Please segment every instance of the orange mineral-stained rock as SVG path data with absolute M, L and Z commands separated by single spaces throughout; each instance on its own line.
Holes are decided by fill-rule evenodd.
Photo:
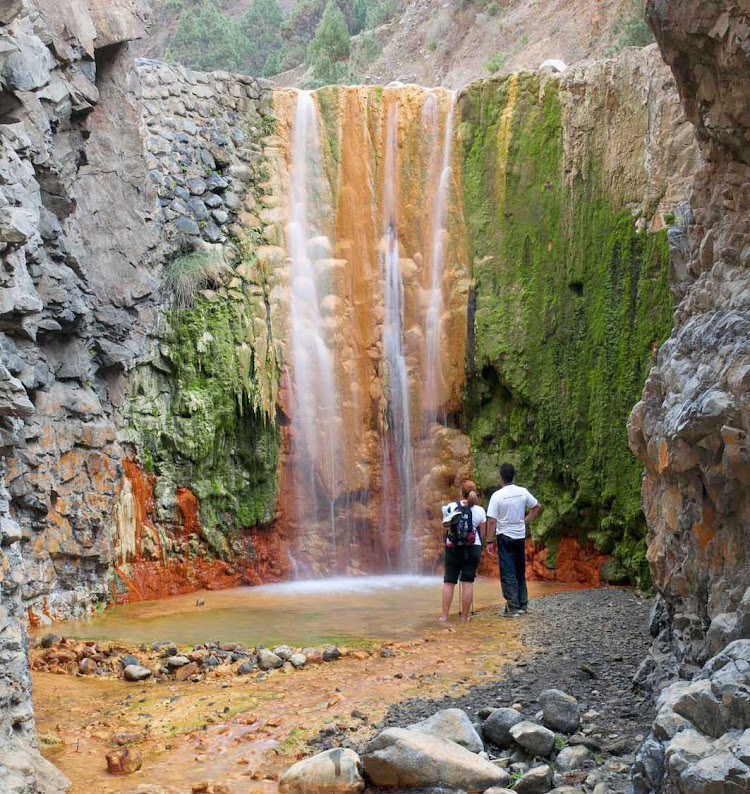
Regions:
M 142 757 L 139 751 L 132 748 L 125 748 L 110 751 L 105 756 L 107 763 L 107 769 L 110 774 L 120 776 L 124 776 L 133 774 L 142 768 Z

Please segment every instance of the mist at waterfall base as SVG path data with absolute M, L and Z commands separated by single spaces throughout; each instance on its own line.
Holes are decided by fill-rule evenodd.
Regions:
M 88 620 L 68 621 L 57 630 L 69 637 L 118 641 L 134 644 L 170 641 L 184 646 L 212 641 L 241 643 L 246 646 L 288 644 L 295 647 L 358 644 L 374 640 L 400 640 L 416 637 L 423 629 L 439 627 L 441 578 L 437 577 L 398 575 L 293 581 L 277 584 L 193 593 L 154 601 L 115 606 L 102 615 Z M 499 603 L 500 587 L 496 580 L 478 579 L 475 585 L 475 609 Z M 570 589 L 571 585 L 531 582 L 528 587 L 532 598 Z M 206 603 L 202 606 L 195 605 L 197 597 Z

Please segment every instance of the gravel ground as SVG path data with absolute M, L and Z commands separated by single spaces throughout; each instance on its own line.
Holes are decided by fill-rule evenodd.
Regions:
M 563 783 L 585 792 L 620 794 L 627 791 L 634 750 L 647 733 L 654 714 L 653 702 L 633 689 L 631 680 L 650 643 L 647 621 L 652 601 L 636 597 L 629 589 L 605 588 L 567 592 L 532 600 L 529 615 L 519 619 L 522 639 L 530 649 L 509 666 L 503 676 L 472 687 L 465 693 L 436 700 L 411 699 L 392 705 L 383 722 L 375 724 L 373 735 L 384 727 L 408 725 L 445 708 L 462 708 L 474 722 L 481 722 L 479 711 L 484 708 L 522 704 L 524 717 L 533 718 L 540 709 L 537 697 L 546 688 L 558 688 L 576 697 L 584 715 L 581 733 L 595 754 L 596 766 L 569 776 Z M 499 606 L 484 613 L 503 621 Z M 333 744 L 332 737 L 320 736 L 320 744 Z M 489 747 L 490 757 L 502 755 Z

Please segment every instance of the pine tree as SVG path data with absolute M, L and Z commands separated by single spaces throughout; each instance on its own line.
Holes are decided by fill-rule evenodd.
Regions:
M 249 64 L 249 73 L 253 75 L 266 75 L 278 72 L 281 61 L 283 57 L 282 50 L 284 46 L 281 37 L 281 28 L 284 21 L 283 11 L 276 0 L 253 0 L 241 20 L 242 30 L 250 43 Z
M 203 0 L 194 8 L 188 8 L 181 14 L 177 29 L 170 42 L 166 56 L 168 60 L 179 62 L 189 67 L 204 70 L 224 70 L 238 72 L 247 71 L 251 45 L 238 24 L 223 14 L 211 0 Z

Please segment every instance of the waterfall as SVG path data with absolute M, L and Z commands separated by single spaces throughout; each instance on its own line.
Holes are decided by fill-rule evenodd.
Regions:
M 330 208 L 330 197 L 326 195 L 327 185 L 324 174 L 318 117 L 314 99 L 309 92 L 299 92 L 292 129 L 289 210 L 286 231 L 287 251 L 291 269 L 290 306 L 291 374 L 293 395 L 292 440 L 298 485 L 295 495 L 298 522 L 328 524 L 332 558 L 335 564 L 337 549 L 335 502 L 337 491 L 340 441 L 339 437 L 338 404 L 333 353 L 326 338 L 326 329 L 321 319 L 321 298 L 315 260 L 325 257 L 330 249 L 330 242 L 325 232 L 325 211 Z
M 413 459 L 408 382 L 403 334 L 404 316 L 404 293 L 401 268 L 398 220 L 396 215 L 398 151 L 398 118 L 399 108 L 397 100 L 388 108 L 383 190 L 383 238 L 380 257 L 381 274 L 384 280 L 384 316 L 383 339 L 387 395 L 387 426 L 383 439 L 384 459 L 383 472 L 388 472 L 390 464 L 393 460 L 397 481 L 394 489 L 384 488 L 384 495 L 395 492 L 400 519 L 401 539 L 401 568 L 413 573 L 419 564 L 419 556 L 414 548 L 412 528 L 414 498 L 413 487 Z
M 451 91 L 449 111 L 446 117 L 443 137 L 440 170 L 432 215 L 432 222 L 429 259 L 430 295 L 425 321 L 425 349 L 423 403 L 425 417 L 429 422 L 437 419 L 441 401 L 442 371 L 441 352 L 442 330 L 444 260 L 445 216 L 453 174 L 451 164 L 453 121 L 455 101 L 455 93 Z

